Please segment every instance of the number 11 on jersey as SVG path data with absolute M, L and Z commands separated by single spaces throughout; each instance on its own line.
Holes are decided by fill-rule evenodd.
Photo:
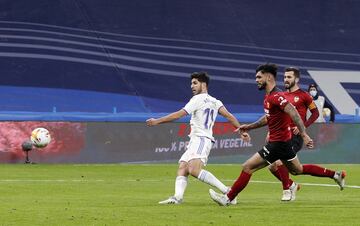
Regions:
M 204 114 L 206 114 L 206 119 L 204 124 L 205 128 L 206 129 L 210 129 L 212 126 L 213 121 L 214 123 L 214 117 L 213 119 L 214 114 L 214 110 L 209 108 L 207 108 L 206 110 L 205 108 Z

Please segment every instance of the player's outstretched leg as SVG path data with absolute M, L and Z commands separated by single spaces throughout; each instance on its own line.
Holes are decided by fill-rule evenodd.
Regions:
M 198 177 L 199 180 L 212 186 L 217 188 L 218 189 L 223 193 L 221 194 L 227 194 L 230 190 L 230 188 L 226 186 L 219 180 L 210 172 L 206 170 L 202 169 L 199 174 Z M 237 202 L 236 198 L 232 200 L 230 204 L 235 205 L 237 204 Z
M 237 205 L 237 198 L 235 197 L 234 199 L 230 201 L 230 205 Z M 223 194 L 226 195 L 231 191 L 231 189 L 229 186 L 228 189 L 226 193 Z
M 241 192 L 246 186 L 250 180 L 252 174 L 242 171 L 240 175 L 236 181 L 234 183 L 230 190 L 227 194 L 223 194 L 217 193 L 211 189 L 209 190 L 210 196 L 212 199 L 220 205 L 225 206 L 230 205 L 232 201 L 236 198 L 237 194 Z
M 210 197 L 213 198 L 211 199 L 220 205 L 222 206 L 226 206 L 230 205 L 231 202 L 227 196 L 227 195 L 215 192 L 214 190 L 210 189 L 209 190 Z
M 342 170 L 340 171 L 335 171 L 327 169 L 317 165 L 309 164 L 304 164 L 303 167 L 303 174 L 309 174 L 313 176 L 322 177 L 326 177 L 333 178 L 335 182 L 339 185 L 341 191 L 342 190 L 343 190 L 345 186 L 345 182 L 346 172 Z
M 224 206 L 229 205 L 231 201 L 235 199 L 238 194 L 246 187 L 249 182 L 253 172 L 262 168 L 263 168 L 269 164 L 263 159 L 259 153 L 256 153 L 246 161 L 242 166 L 243 166 L 243 170 L 241 171 L 240 175 L 237 179 L 232 186 L 230 190 L 226 195 L 217 193 L 212 190 L 209 190 L 210 195 L 213 200 L 219 204 Z
M 223 193 L 227 193 L 228 191 L 228 187 L 226 186 L 219 180 L 210 172 L 206 170 L 202 169 L 201 170 L 197 178 L 201 181 L 212 186 L 217 188 L 218 189 Z
M 345 186 L 345 182 L 346 172 L 344 171 L 336 171 L 333 178 L 338 185 L 339 185 L 341 191 L 342 190 L 343 190 Z
M 211 198 L 220 205 L 224 206 L 231 205 L 235 205 L 237 204 L 237 200 L 236 197 L 232 200 L 230 201 L 227 195 L 227 193 L 223 194 L 215 192 L 213 189 L 209 189 L 209 193 Z M 229 190 L 230 192 L 230 187 Z

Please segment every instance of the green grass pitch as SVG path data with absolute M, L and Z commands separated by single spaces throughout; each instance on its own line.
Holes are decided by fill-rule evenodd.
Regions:
M 173 194 L 175 176 L 177 168 L 176 164 L 133 165 L 121 164 L 48 165 L 44 164 L 29 165 L 15 164 L 11 165 L 3 164 L 0 168 L 0 225 L 78 225 L 193 225 L 322 225 L 326 226 L 333 225 L 360 225 L 360 165 L 323 165 L 329 168 L 340 169 L 345 169 L 347 173 L 346 187 L 344 191 L 340 191 L 333 181 L 327 178 L 318 178 L 307 176 L 298 176 L 294 179 L 302 185 L 301 189 L 297 194 L 297 200 L 293 202 L 281 203 L 281 186 L 271 174 L 265 169 L 259 171 L 254 174 L 248 186 L 238 197 L 238 206 L 220 207 L 210 199 L 208 192 L 209 186 L 191 178 L 185 196 L 184 204 L 178 205 L 158 205 L 157 203 Z M 206 169 L 210 171 L 226 184 L 230 186 L 235 179 L 239 175 L 240 165 L 210 165 Z

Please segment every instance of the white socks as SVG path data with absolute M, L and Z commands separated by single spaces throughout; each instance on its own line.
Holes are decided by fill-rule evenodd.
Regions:
M 210 172 L 205 170 L 201 170 L 198 176 L 198 179 L 203 182 L 215 187 L 221 191 L 224 194 L 228 192 L 228 187 L 227 187 L 220 181 L 211 173 Z
M 174 195 L 177 200 L 182 200 L 183 198 L 184 193 L 187 186 L 188 180 L 188 178 L 184 176 L 177 176 L 175 182 L 175 193 Z
M 217 188 L 218 189 L 223 193 L 227 193 L 229 188 L 227 187 L 220 181 L 211 173 L 210 172 L 205 170 L 201 170 L 198 177 L 199 180 L 212 186 Z M 182 200 L 188 183 L 188 177 L 184 176 L 177 176 L 175 182 L 175 193 L 174 195 L 177 200 Z

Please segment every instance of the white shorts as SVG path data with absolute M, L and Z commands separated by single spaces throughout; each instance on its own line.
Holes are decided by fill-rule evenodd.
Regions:
M 193 159 L 201 159 L 205 166 L 206 165 L 210 151 L 212 147 L 212 142 L 209 138 L 205 137 L 201 137 L 193 136 L 195 137 L 191 137 L 191 138 L 185 152 L 182 156 L 179 161 L 179 163 L 183 161 L 184 162 L 188 162 Z

